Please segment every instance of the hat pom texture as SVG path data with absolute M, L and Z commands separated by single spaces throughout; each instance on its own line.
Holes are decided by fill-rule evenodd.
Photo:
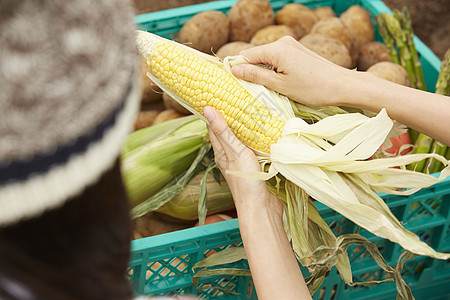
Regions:
M 138 107 L 140 89 L 135 70 L 137 62 L 134 41 L 133 9 L 129 2 L 121 0 L 82 1 L 61 1 L 5 0 L 0 8 L 0 205 L 0 226 L 16 222 L 24 218 L 35 216 L 48 209 L 54 208 L 83 191 L 85 187 L 96 182 L 105 170 L 110 168 L 119 155 L 123 143 L 132 126 Z

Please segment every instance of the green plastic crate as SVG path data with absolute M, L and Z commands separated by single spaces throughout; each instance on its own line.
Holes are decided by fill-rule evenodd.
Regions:
M 200 298 L 211 299 L 219 298 L 230 299 L 257 299 L 251 278 L 234 276 L 213 276 L 199 281 L 206 289 L 198 290 L 192 285 L 193 265 L 206 257 L 211 252 L 242 245 L 237 219 L 227 221 L 136 240 L 131 242 L 131 258 L 129 264 L 129 273 L 130 282 L 136 295 L 196 295 Z M 439 251 L 450 252 L 450 177 L 434 186 L 422 190 L 410 196 L 381 195 L 397 218 L 402 221 L 406 228 L 416 233 L 423 240 Z M 405 264 L 403 277 L 410 286 L 416 299 L 439 300 L 450 299 L 450 262 L 420 256 L 410 260 Z M 148 31 L 170 38 L 176 33 L 187 20 L 197 13 L 206 10 L 219 10 L 226 13 L 236 0 L 218 1 L 183 7 L 136 16 L 135 21 L 140 29 Z M 396 295 L 395 283 L 386 283 L 371 287 L 354 287 L 346 286 L 334 267 L 329 273 L 320 289 L 314 295 L 313 299 L 394 299 Z M 289 3 L 300 3 L 310 7 L 329 6 L 339 14 L 352 5 L 358 4 L 369 10 L 372 16 L 384 12 L 390 11 L 381 0 L 305 0 L 301 1 L 273 0 L 272 5 L 275 11 Z M 357 247 L 350 247 L 348 251 L 352 265 L 354 281 L 383 279 L 384 274 L 364 249 Z M 433 92 L 439 71 L 441 62 L 430 49 L 415 36 L 415 42 L 421 61 L 428 91 Z M 324 205 L 316 202 L 320 214 L 336 234 L 355 232 L 358 226 Z M 389 264 L 394 266 L 403 248 L 361 229 L 360 233 L 377 244 L 379 249 Z M 238 293 L 234 295 L 212 287 L 221 286 Z M 232 265 L 238 268 L 248 268 L 246 260 Z M 309 276 L 308 271 L 302 267 L 304 276 Z M 377 33 L 376 39 L 381 40 Z

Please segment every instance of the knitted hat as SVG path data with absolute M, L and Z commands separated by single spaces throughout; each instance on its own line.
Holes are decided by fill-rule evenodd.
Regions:
M 67 200 L 81 193 L 87 186 L 96 182 L 104 172 L 110 168 L 117 159 L 126 137 L 131 130 L 138 109 L 140 90 L 136 69 L 135 32 L 133 21 L 133 7 L 125 0 L 74 0 L 70 1 L 56 0 L 3 0 L 0 9 L 0 227 L 15 223 L 23 219 L 33 217 L 61 205 Z

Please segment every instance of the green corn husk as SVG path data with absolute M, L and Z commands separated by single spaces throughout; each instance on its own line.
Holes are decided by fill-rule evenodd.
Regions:
M 203 171 L 193 177 L 184 190 L 170 201 L 155 211 L 157 212 L 165 214 L 177 219 L 189 221 L 193 221 L 199 218 L 198 208 L 200 196 L 202 192 L 202 182 L 205 171 Z M 222 176 L 219 182 L 215 179 L 213 174 L 208 173 L 204 184 L 207 194 L 205 198 L 207 214 L 211 214 L 223 212 L 234 208 L 234 202 L 228 186 Z
M 207 136 L 207 130 L 204 122 L 193 116 L 184 117 L 172 120 L 134 132 L 128 138 L 123 152 L 121 158 L 123 177 L 125 185 L 130 201 L 132 207 L 136 206 L 154 195 L 164 187 L 167 183 L 187 169 L 193 162 L 196 157 L 198 151 L 204 142 Z

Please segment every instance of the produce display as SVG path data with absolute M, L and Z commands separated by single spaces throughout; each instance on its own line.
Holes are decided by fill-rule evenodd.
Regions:
M 327 7 L 312 9 L 299 4 L 289 4 L 275 13 L 267 0 L 239 0 L 226 15 L 220 12 L 208 11 L 196 15 L 183 26 L 178 36 L 179 43 L 140 31 L 137 36 L 138 49 L 150 67 L 143 80 L 157 84 L 164 99 L 163 106 L 148 127 L 136 126 L 137 131 L 130 135 L 122 157 L 125 183 L 131 199 L 133 217 L 138 218 L 150 213 L 166 214 L 172 218 L 205 224 L 210 216 L 233 209 L 232 197 L 214 162 L 214 155 L 209 144 L 202 108 L 208 104 L 220 111 L 237 137 L 253 150 L 266 165 L 265 171 L 258 174 L 242 174 L 238 176 L 256 176 L 266 180 L 269 188 L 285 204 L 286 228 L 299 262 L 311 270 L 312 276 L 306 280 L 312 295 L 319 287 L 328 269 L 335 266 L 347 284 L 374 284 L 378 282 L 354 283 L 346 251 L 315 252 L 321 246 L 344 249 L 351 244 L 364 245 L 379 264 L 381 255 L 369 241 L 356 234 L 336 236 L 317 212 L 313 199 L 328 206 L 368 231 L 403 246 L 406 259 L 418 254 L 448 260 L 450 254 L 436 252 L 403 227 L 377 193 L 381 192 L 407 195 L 442 179 L 427 175 L 426 167 L 419 171 L 417 163 L 428 163 L 429 169 L 438 172 L 448 165 L 447 148 L 428 138 L 428 151 L 419 151 L 420 133 L 412 150 L 421 155 L 412 156 L 402 150 L 411 146 L 409 136 L 402 125 L 390 120 L 384 110 L 377 115 L 341 107 L 306 107 L 262 86 L 248 83 L 233 77 L 230 71 L 231 65 L 246 62 L 238 53 L 243 49 L 272 42 L 285 35 L 293 36 L 311 50 L 341 66 L 371 72 L 390 81 L 418 88 L 424 88 L 423 77 L 411 37 L 413 33 L 407 11 L 396 12 L 394 16 L 377 16 L 377 24 L 385 43 L 374 42 L 374 27 L 367 12 L 356 4 L 338 17 Z M 444 61 L 436 92 L 448 93 L 450 52 Z M 398 285 L 400 298 L 410 299 L 409 287 L 401 280 L 401 266 L 387 276 Z M 213 37 L 200 28 L 220 27 L 221 34 Z M 301 134 L 293 128 L 302 128 L 301 133 L 309 142 L 303 143 L 293 137 Z M 212 25 L 207 16 L 215 14 L 221 25 Z M 270 105 L 257 98 L 261 93 L 272 100 Z M 281 135 L 286 127 L 291 128 L 291 134 Z M 312 265 L 312 261 L 324 261 L 323 265 Z M 311 153 L 301 158 L 297 153 Z

